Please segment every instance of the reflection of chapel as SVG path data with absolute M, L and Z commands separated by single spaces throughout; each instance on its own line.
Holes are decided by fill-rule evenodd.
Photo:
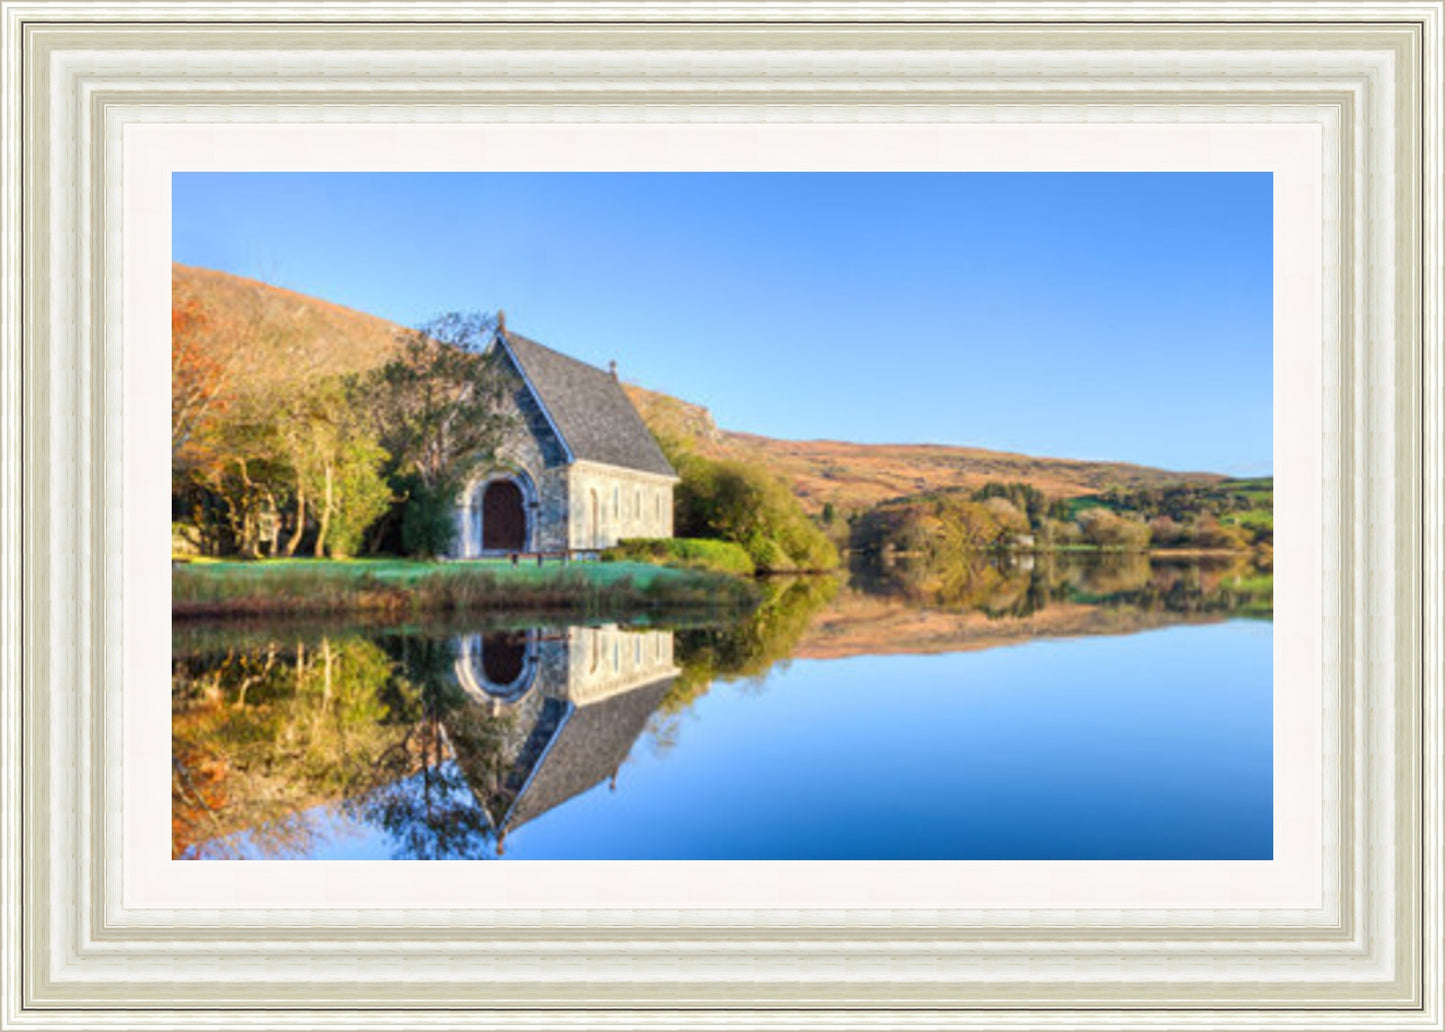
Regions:
M 448 718 L 449 737 L 458 763 L 499 836 L 614 776 L 680 671 L 674 664 L 672 632 L 626 630 L 609 626 L 474 634 L 460 639 L 454 672 L 470 704 Z M 473 741 L 467 725 L 484 730 Z
M 587 551 L 612 545 L 622 538 L 673 536 L 673 487 L 678 477 L 612 372 L 605 372 L 501 328 L 491 346 L 510 382 L 504 409 L 514 417 L 514 427 L 499 449 L 497 463 L 474 476 L 458 498 L 456 558 L 522 552 Z

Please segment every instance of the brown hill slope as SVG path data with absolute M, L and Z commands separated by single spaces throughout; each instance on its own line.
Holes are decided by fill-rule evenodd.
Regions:
M 214 354 L 224 355 L 232 362 L 232 377 L 239 387 L 265 387 L 319 376 L 361 371 L 382 364 L 392 352 L 401 326 L 361 312 L 249 278 L 172 263 L 173 305 L 194 299 L 208 315 L 207 333 L 215 342 Z
M 787 479 L 810 512 L 816 513 L 829 501 L 843 513 L 903 495 L 948 488 L 975 488 L 990 480 L 1029 482 L 1052 496 L 1076 496 L 1115 486 L 1138 487 L 1222 479 L 1212 474 L 1174 472 L 1125 464 L 1035 457 L 976 448 L 937 445 L 876 445 L 831 441 L 789 441 L 718 429 L 706 408 L 628 383 L 626 390 L 657 437 L 683 441 L 707 456 L 760 462 Z M 381 364 L 391 354 L 401 327 L 388 321 L 306 295 L 227 273 L 173 263 L 173 300 L 196 299 L 212 317 L 209 332 L 222 342 L 217 351 L 235 354 L 231 374 L 237 387 L 268 387 L 321 375 L 359 371 Z
M 946 488 L 974 489 L 991 480 L 1028 482 L 1053 497 L 1068 497 L 1097 492 L 1113 486 L 1135 488 L 1187 482 L 1213 482 L 1223 478 L 1209 473 L 1181 473 L 1127 464 L 1036 457 L 976 448 L 926 444 L 860 444 L 826 440 L 788 441 L 718 429 L 707 409 L 629 383 L 625 388 L 657 437 L 683 442 L 707 457 L 761 462 L 786 478 L 811 513 L 830 502 L 841 511 L 865 508 L 891 498 Z

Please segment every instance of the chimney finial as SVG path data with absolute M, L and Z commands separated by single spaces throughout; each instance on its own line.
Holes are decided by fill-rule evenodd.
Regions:
M 617 362 L 614 360 L 609 360 L 609 372 L 614 381 L 618 379 L 617 366 Z
M 497 326 L 497 333 L 505 337 L 506 331 L 506 319 L 504 310 L 498 309 L 496 318 Z

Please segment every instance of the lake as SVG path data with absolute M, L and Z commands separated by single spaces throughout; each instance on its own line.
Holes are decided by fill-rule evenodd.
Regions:
M 855 570 L 847 577 L 767 582 L 765 604 L 743 620 L 641 613 L 590 621 L 536 615 L 402 627 L 320 624 L 178 625 L 173 638 L 173 856 L 200 859 L 1266 859 L 1272 856 L 1272 584 L 1268 574 L 1236 563 L 1152 562 L 1140 556 L 971 560 L 945 570 L 895 564 Z

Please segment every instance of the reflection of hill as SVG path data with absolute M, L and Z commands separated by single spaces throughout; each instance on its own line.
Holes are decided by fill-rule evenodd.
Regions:
M 1127 633 L 1185 622 L 1205 622 L 1238 615 L 1266 616 L 1272 611 L 1272 578 L 1238 561 L 1209 563 L 1154 562 L 1138 554 L 997 556 L 974 553 L 945 564 L 904 562 L 855 571 L 853 586 L 812 623 L 793 655 L 816 658 L 885 653 L 962 651 L 1015 643 L 1033 638 Z
M 846 656 L 969 651 L 1021 643 L 1035 638 L 1122 634 L 1187 622 L 1210 622 L 1224 617 L 1205 614 L 1185 614 L 1064 602 L 1021 617 L 994 617 L 980 610 L 960 611 L 921 608 L 896 598 L 847 592 L 815 620 L 792 654 L 798 658 L 842 658 Z

